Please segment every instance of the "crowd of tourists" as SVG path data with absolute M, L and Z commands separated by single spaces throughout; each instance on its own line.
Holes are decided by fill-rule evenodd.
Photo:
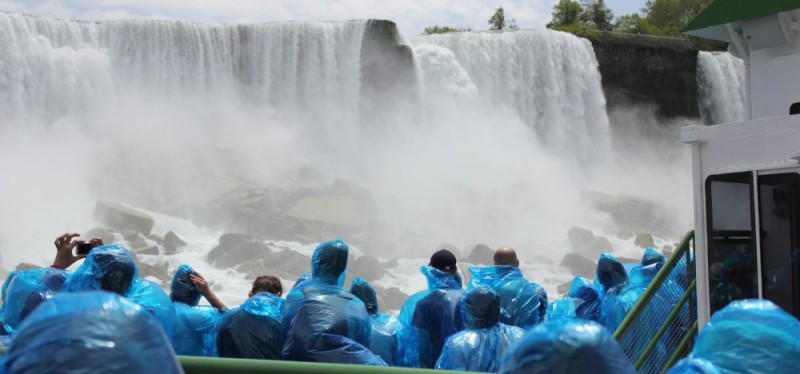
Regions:
M 130 252 L 120 244 L 104 245 L 100 239 L 91 239 L 89 255 L 75 255 L 78 234 L 65 234 L 55 239 L 56 257 L 51 267 L 12 272 L 3 284 L 1 313 L 4 336 L 0 344 L 8 347 L 0 371 L 11 373 L 76 372 L 183 372 L 175 355 L 260 359 L 510 373 L 635 373 L 634 366 L 611 335 L 665 262 L 664 256 L 648 248 L 639 264 L 623 264 L 607 253 L 600 256 L 594 282 L 576 276 L 566 297 L 548 303 L 547 293 L 541 286 L 526 279 L 519 268 L 519 260 L 513 248 L 505 247 L 495 250 L 493 266 L 468 268 L 472 279 L 464 286 L 456 256 L 445 248 L 433 253 L 428 263 L 419 268 L 429 287 L 409 297 L 397 316 L 381 312 L 375 289 L 362 278 L 355 277 L 347 290 L 343 286 L 350 247 L 339 239 L 318 244 L 312 257 L 309 274 L 302 274 L 285 297 L 280 279 L 266 274 L 256 278 L 245 302 L 231 309 L 214 294 L 206 279 L 190 265 L 182 265 L 175 270 L 168 295 L 159 285 L 139 277 L 137 266 Z M 750 318 L 759 323 L 780 323 L 800 331 L 800 323 L 770 303 L 752 301 L 733 312 L 740 320 L 744 309 L 764 314 Z M 702 354 L 693 355 L 677 366 L 676 373 L 715 367 L 715 361 Z M 684 294 L 680 281 L 669 279 L 666 289 L 675 288 L 661 297 L 669 299 Z M 65 270 L 81 259 L 86 259 L 73 271 Z M 209 305 L 198 305 L 203 297 Z

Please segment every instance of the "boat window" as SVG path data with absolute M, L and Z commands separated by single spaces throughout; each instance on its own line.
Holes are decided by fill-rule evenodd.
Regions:
M 795 102 L 797 103 L 793 103 L 790 107 L 790 115 L 800 114 L 800 102 Z
M 770 300 L 791 314 L 800 317 L 800 176 L 795 172 L 785 174 L 763 175 L 758 177 L 759 199 L 759 215 L 761 242 L 761 257 L 763 297 Z
M 752 174 L 748 172 L 711 176 L 706 180 L 708 236 L 709 240 L 708 250 L 709 306 L 712 314 L 734 300 L 758 297 L 755 250 L 755 242 L 753 225 L 752 196 Z

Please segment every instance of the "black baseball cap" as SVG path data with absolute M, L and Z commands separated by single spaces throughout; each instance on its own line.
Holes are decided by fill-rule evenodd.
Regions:
M 456 269 L 456 265 L 457 261 L 455 255 L 451 252 L 445 249 L 441 249 L 433 254 L 431 257 L 429 265 L 430 266 L 442 271 L 451 271 Z

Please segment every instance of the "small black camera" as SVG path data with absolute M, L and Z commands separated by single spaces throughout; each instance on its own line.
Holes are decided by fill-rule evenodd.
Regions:
M 77 246 L 76 254 L 79 255 L 88 255 L 88 254 L 93 247 L 93 245 L 92 244 L 87 242 L 88 243 L 79 243 Z

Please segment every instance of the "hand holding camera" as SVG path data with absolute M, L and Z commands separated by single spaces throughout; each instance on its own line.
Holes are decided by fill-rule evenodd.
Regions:
M 64 269 L 70 266 L 78 260 L 86 257 L 92 248 L 103 245 L 103 241 L 98 238 L 92 238 L 87 242 L 83 240 L 73 240 L 80 235 L 76 233 L 66 233 L 56 238 L 54 245 L 56 246 L 57 252 L 52 267 Z M 76 253 L 73 255 L 73 249 L 76 249 Z

